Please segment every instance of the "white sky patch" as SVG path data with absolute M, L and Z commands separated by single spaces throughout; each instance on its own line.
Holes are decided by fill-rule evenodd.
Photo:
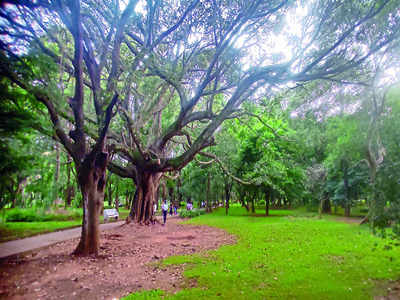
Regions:
M 146 1 L 144 0 L 139 0 L 137 4 L 136 5 L 134 10 L 136 14 L 145 15 L 146 15 Z
M 266 66 L 275 63 L 281 63 L 289 61 L 292 59 L 295 52 L 294 48 L 296 43 L 291 42 L 291 38 L 300 39 L 303 33 L 303 20 L 308 14 L 308 10 L 306 6 L 297 5 L 296 7 L 288 11 L 280 26 L 280 30 L 272 30 L 267 34 L 261 32 L 255 37 L 250 37 L 248 34 L 244 33 L 238 38 L 234 44 L 234 47 L 240 49 L 245 52 L 245 54 L 241 61 L 243 69 L 247 70 L 255 65 L 260 66 Z

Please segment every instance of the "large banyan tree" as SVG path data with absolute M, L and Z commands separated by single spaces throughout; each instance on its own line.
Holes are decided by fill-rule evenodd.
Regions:
M 214 143 L 213 136 L 224 120 L 240 116 L 243 101 L 269 95 L 280 89 L 291 88 L 313 80 L 345 80 L 362 70 L 370 55 L 388 47 L 397 37 L 399 30 L 399 5 L 397 0 L 371 1 L 301 0 L 182 0 L 178 1 L 162 0 L 47 0 L 25 1 L 6 0 L 1 2 L 0 13 L 2 27 L 1 46 L 1 74 L 11 80 L 12 84 L 24 89 L 46 107 L 57 138 L 73 158 L 84 200 L 84 218 L 81 243 L 76 252 L 87 254 L 98 252 L 98 213 L 103 201 L 104 174 L 106 166 L 115 173 L 132 179 L 137 188 L 131 216 L 138 222 L 150 222 L 156 192 L 163 174 L 180 170 L 197 155 Z M 36 67 L 27 72 L 31 63 L 25 63 L 33 51 L 59 67 L 62 84 L 66 87 L 61 95 L 53 92 L 58 79 L 41 72 L 39 77 Z M 117 98 L 118 114 L 108 129 Z M 108 164 L 108 151 L 113 151 L 113 160 Z M 68 124 L 73 127 L 68 133 L 66 128 Z
M 124 73 L 120 91 L 123 101 L 119 108 L 121 126 L 112 142 L 115 160 L 109 165 L 112 171 L 124 177 L 132 178 L 137 188 L 130 216 L 137 222 L 150 222 L 158 187 L 163 174 L 180 170 L 198 154 L 213 157 L 203 151 L 214 143 L 213 136 L 224 120 L 242 115 L 241 105 L 243 101 L 269 95 L 277 90 L 300 85 L 313 80 L 325 80 L 342 81 L 360 74 L 370 55 L 389 46 L 398 35 L 399 23 L 399 8 L 395 1 L 284 1 L 280 0 L 260 1 L 195 1 L 140 1 L 124 38 L 125 53 L 124 60 Z

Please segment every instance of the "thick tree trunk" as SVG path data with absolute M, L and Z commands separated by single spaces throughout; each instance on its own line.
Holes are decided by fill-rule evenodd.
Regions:
M 345 211 L 344 213 L 345 217 L 350 217 L 351 212 L 351 208 L 349 203 L 346 203 L 345 206 Z
M 72 200 L 75 194 L 74 187 L 72 185 L 68 185 L 65 191 L 65 207 L 70 207 L 72 202 Z
M 129 210 L 131 210 L 133 206 L 134 201 L 136 193 L 136 186 L 135 188 L 135 192 L 131 193 L 129 199 Z
M 100 212 L 102 208 L 104 199 L 104 193 L 106 174 L 106 168 L 108 160 L 108 153 L 96 151 L 93 151 L 87 155 L 78 171 L 78 180 L 82 195 L 83 201 L 83 219 L 81 239 L 77 247 L 74 252 L 75 255 L 80 255 L 84 256 L 93 255 L 97 256 L 98 254 L 100 239 L 99 220 Z
M 251 203 L 251 212 L 254 213 L 255 213 L 255 200 L 256 194 L 254 194 L 253 196 L 252 194 Z
M 131 197 L 130 204 L 130 212 L 127 218 L 126 219 L 126 223 L 129 223 L 134 220 L 135 214 L 135 203 L 137 199 L 138 190 L 137 185 L 134 193 Z
M 225 207 L 226 215 L 228 215 L 229 209 L 230 199 L 232 187 L 232 183 L 228 182 L 225 182 L 224 189 L 225 187 Z
M 330 200 L 327 196 L 322 199 L 321 208 L 322 213 L 326 213 L 330 214 L 331 212 L 331 204 Z
M 275 198 L 274 191 L 271 187 L 271 189 L 269 189 L 269 194 L 270 206 L 275 207 L 277 207 L 275 203 Z
M 130 215 L 127 220 L 128 224 L 132 220 L 138 223 L 148 225 L 154 223 L 153 208 L 155 202 L 156 204 L 156 196 L 157 190 L 160 184 L 160 179 L 163 173 L 138 172 L 137 181 L 137 185 L 136 189 L 134 202 L 131 210 Z
M 55 142 L 56 157 L 56 161 L 54 178 L 52 194 L 52 205 L 56 205 L 60 204 L 59 201 L 59 187 L 60 167 L 60 146 L 58 142 Z

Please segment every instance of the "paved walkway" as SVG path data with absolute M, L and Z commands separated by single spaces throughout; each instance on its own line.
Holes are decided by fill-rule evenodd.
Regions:
M 73 238 L 80 237 L 81 233 L 81 227 L 76 227 L 78 228 L 69 229 L 35 236 L 18 240 L 11 241 L 3 243 L 0 243 L 0 258 L 4 258 L 10 256 L 23 253 L 29 251 L 40 248 Z M 113 228 L 121 225 L 126 221 L 118 221 L 120 222 L 115 222 L 103 224 L 100 224 L 100 229 L 105 230 Z

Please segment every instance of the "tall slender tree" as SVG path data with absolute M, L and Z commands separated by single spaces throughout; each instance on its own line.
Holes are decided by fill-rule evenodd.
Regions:
M 1 40 L 0 66 L 1 74 L 9 79 L 13 85 L 26 91 L 34 100 L 43 104 L 47 110 L 54 132 L 54 136 L 64 147 L 74 161 L 79 185 L 83 199 L 83 219 L 81 239 L 74 253 L 78 255 L 97 255 L 99 248 L 99 214 L 104 198 L 105 174 L 108 161 L 108 153 L 106 149 L 106 141 L 107 133 L 113 113 L 112 111 L 118 99 L 118 95 L 111 85 L 100 97 L 99 78 L 101 69 L 91 51 L 92 45 L 87 42 L 87 33 L 83 25 L 83 19 L 85 15 L 85 6 L 79 0 L 67 1 L 47 1 L 25 2 L 5 1 L 0 8 L 0 15 L 5 25 L 3 34 L 7 37 Z M 50 59 L 51 63 L 57 63 L 73 80 L 72 97 L 61 95 L 54 91 L 54 83 L 50 70 L 40 70 L 40 65 L 36 58 L 45 59 Z M 97 118 L 94 122 L 87 114 L 88 110 L 85 100 L 86 85 L 90 88 Z M 63 122 L 62 118 L 73 124 L 74 129 L 67 133 L 63 127 Z M 69 33 L 67 40 L 63 40 L 54 33 L 65 30 Z M 88 71 L 90 82 L 86 82 L 84 71 Z M 60 49 L 68 48 L 69 53 L 60 53 Z M 88 122 L 92 123 L 92 130 L 88 130 Z M 115 78 L 111 76 L 110 82 L 114 82 Z M 67 46 L 72 41 L 73 47 Z

